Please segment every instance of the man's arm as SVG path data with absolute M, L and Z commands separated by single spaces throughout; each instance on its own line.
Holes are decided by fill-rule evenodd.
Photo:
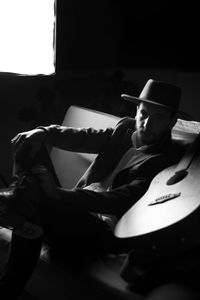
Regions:
M 42 129 L 46 132 L 45 143 L 46 143 L 58 148 L 65 150 L 77 152 L 94 153 L 99 153 L 102 147 L 108 140 L 111 137 L 113 130 L 112 128 L 101 129 L 87 128 L 79 128 L 69 127 L 57 125 L 52 125 L 45 127 L 39 127 L 37 128 Z
M 106 214 L 111 214 L 115 215 L 119 217 L 125 213 L 132 205 L 140 199 L 147 190 L 150 183 L 148 179 L 142 178 L 137 178 L 129 184 L 124 185 L 118 188 L 116 188 L 110 191 L 100 192 L 91 191 L 91 190 L 75 188 L 75 189 L 71 191 L 63 188 L 58 188 L 59 197 L 61 201 L 66 201 L 66 205 L 67 204 L 75 209 L 90 212 Z
M 113 130 L 112 128 L 108 128 L 104 130 L 98 130 L 91 128 L 76 128 L 68 127 L 57 125 L 49 125 L 51 126 L 43 127 L 41 126 L 35 129 L 17 134 L 11 141 L 14 155 L 19 157 L 27 145 L 30 150 L 31 157 L 33 157 L 39 150 L 44 143 L 49 144 L 58 148 L 65 150 L 77 152 L 94 153 L 99 153 L 103 146 L 108 141 L 112 134 Z
M 69 191 L 61 188 L 59 191 L 61 199 L 64 199 L 70 203 L 68 204 L 78 209 L 78 207 L 85 211 L 89 211 L 97 213 L 108 214 L 113 214 L 119 217 L 121 216 L 139 200 L 145 193 L 148 189 L 153 178 L 161 171 L 167 167 L 172 164 L 172 160 L 164 155 L 156 156 L 149 160 L 145 162 L 145 167 L 141 167 L 140 171 L 137 176 L 133 175 L 134 176 L 130 182 L 126 184 L 124 184 L 109 191 L 98 191 L 98 187 L 96 192 L 91 190 L 79 188 L 75 188 L 71 193 L 73 194 L 69 195 Z

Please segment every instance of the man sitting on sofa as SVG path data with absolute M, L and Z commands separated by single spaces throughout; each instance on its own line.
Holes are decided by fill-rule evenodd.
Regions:
M 98 130 L 91 128 L 73 128 L 56 125 L 51 125 L 20 133 L 12 139 L 12 143 L 14 151 L 14 171 L 13 182 L 8 189 L 0 190 L 0 225 L 13 228 L 12 244 L 7 263 L 1 281 L 4 290 L 12 284 L 14 293 L 20 294 L 29 277 L 37 261 L 44 236 L 54 245 L 65 243 L 69 251 L 92 252 L 112 251 L 123 252 L 123 248 L 118 247 L 112 231 L 117 221 L 147 190 L 151 181 L 158 172 L 175 162 L 180 156 L 180 149 L 171 141 L 171 131 L 177 120 L 181 95 L 181 91 L 179 87 L 165 82 L 149 79 L 144 87 L 139 97 L 135 97 L 128 95 L 121 95 L 124 99 L 138 105 L 135 118 L 123 118 L 115 127 L 104 130 Z M 99 154 L 74 189 L 70 190 L 60 187 L 48 155 L 43 148 L 44 144 L 54 146 L 64 150 Z M 22 257 L 25 263 L 21 263 Z

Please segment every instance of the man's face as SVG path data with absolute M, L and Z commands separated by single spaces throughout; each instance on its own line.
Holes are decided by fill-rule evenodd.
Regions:
M 166 108 L 160 107 L 160 106 L 148 103 L 142 102 L 137 108 L 136 117 L 135 115 L 136 125 L 137 135 L 139 140 L 143 145 L 148 144 L 146 145 L 156 142 L 166 134 L 173 127 L 176 122 L 176 116 L 172 115 L 172 113 Z

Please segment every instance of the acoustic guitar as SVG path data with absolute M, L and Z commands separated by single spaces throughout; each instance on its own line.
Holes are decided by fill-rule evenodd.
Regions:
M 188 249 L 200 243 L 200 157 L 199 153 L 200 143 L 200 134 L 198 134 L 194 142 L 188 146 L 182 158 L 177 165 L 173 165 L 158 173 L 151 183 L 147 191 L 142 198 L 133 205 L 121 218 L 116 225 L 114 232 L 115 236 L 121 239 L 127 240 L 137 247 L 147 247 L 159 251 L 177 251 L 181 248 Z

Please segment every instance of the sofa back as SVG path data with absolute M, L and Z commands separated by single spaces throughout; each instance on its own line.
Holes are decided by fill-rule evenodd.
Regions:
M 96 156 L 96 154 L 77 153 L 63 150 L 57 148 L 53 148 L 51 152 L 51 158 L 53 162 L 54 167 L 62 187 L 71 189 L 75 186 L 77 182 L 84 173 Z M 78 128 L 83 127 L 92 127 L 96 129 L 111 127 L 114 127 L 116 123 L 120 120 L 120 118 L 112 115 L 82 107 L 76 106 L 70 106 L 67 111 L 62 124 L 64 126 L 74 127 Z

